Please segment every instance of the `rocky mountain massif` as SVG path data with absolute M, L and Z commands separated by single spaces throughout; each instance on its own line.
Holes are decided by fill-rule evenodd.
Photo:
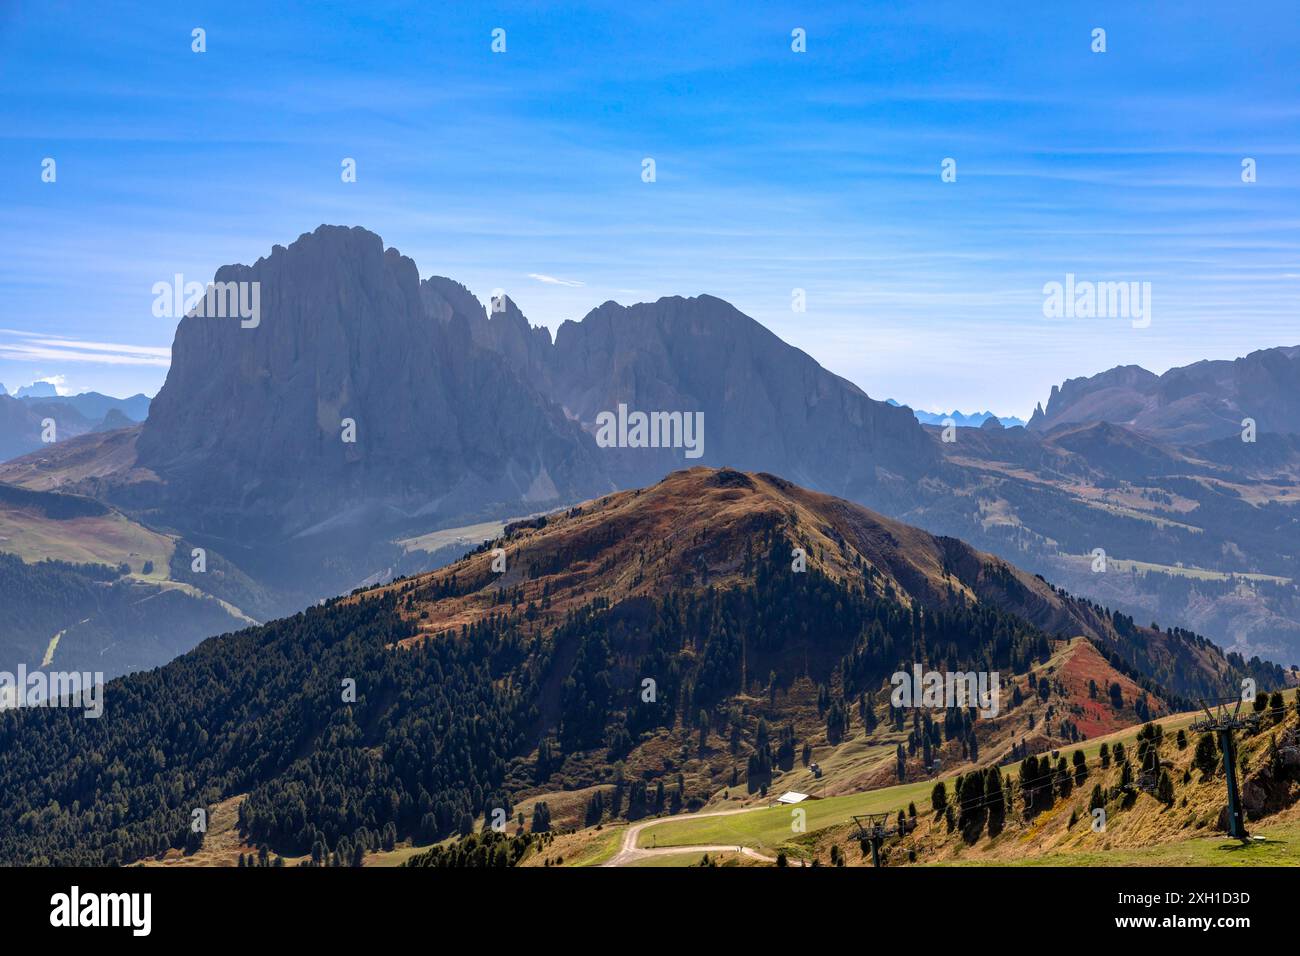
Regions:
M 324 226 L 249 266 L 226 266 L 215 281 L 260 283 L 261 315 L 252 328 L 236 320 L 189 315 L 178 324 L 170 372 L 143 425 L 105 436 L 83 435 L 0 467 L 0 480 L 33 489 L 93 495 L 150 526 L 180 535 L 236 564 L 276 596 L 279 613 L 420 563 L 392 542 L 434 530 L 546 510 L 605 491 L 648 482 L 683 464 L 724 463 L 786 470 L 811 486 L 881 504 L 900 499 L 940 456 L 908 412 L 872 400 L 722 301 L 706 296 L 624 308 L 608 302 L 581 323 L 567 323 L 552 346 L 548 332 L 532 329 L 508 298 L 490 314 L 466 289 L 447 279 L 419 281 L 415 265 L 366 230 Z M 632 411 L 666 411 L 704 418 L 698 458 L 682 448 L 600 447 L 594 420 L 622 404 Z
M 435 277 L 421 284 L 428 313 L 446 322 L 463 317 L 476 341 L 502 355 L 516 373 L 595 435 L 598 416 L 626 404 L 629 411 L 679 411 L 703 415 L 704 437 L 700 456 L 685 459 L 681 449 L 601 448 L 602 454 L 622 487 L 644 484 L 685 463 L 771 470 L 813 488 L 872 502 L 889 498 L 933 468 L 939 456 L 907 411 L 872 399 L 853 384 L 829 372 L 724 301 L 713 296 L 673 297 L 627 307 L 608 301 L 577 322 L 564 322 L 552 343 L 546 328 L 532 328 L 508 296 L 495 303 L 491 312 L 453 280 Z
M 258 327 L 189 315 L 178 326 L 171 369 L 137 441 L 138 465 L 158 475 L 163 512 L 178 525 L 249 541 L 283 539 L 330 527 L 395 525 L 415 516 L 434 521 L 471 515 L 491 506 L 540 507 L 589 495 L 611 486 L 589 441 L 571 421 L 508 373 L 496 355 L 473 344 L 465 324 L 431 322 L 422 306 L 416 265 L 365 230 L 326 226 L 250 266 L 227 266 L 218 272 L 216 281 L 260 282 L 262 311 Z

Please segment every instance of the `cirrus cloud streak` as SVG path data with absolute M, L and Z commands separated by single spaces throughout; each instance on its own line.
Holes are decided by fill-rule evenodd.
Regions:
M 31 362 L 68 362 L 110 365 L 169 367 L 171 347 L 162 347 L 92 341 L 5 329 L 0 329 L 0 351 L 0 359 Z

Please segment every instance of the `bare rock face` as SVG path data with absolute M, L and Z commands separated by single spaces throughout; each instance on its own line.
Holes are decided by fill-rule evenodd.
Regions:
M 1255 419 L 1259 433 L 1300 434 L 1300 346 L 1261 350 L 1231 361 L 1205 361 L 1170 370 L 1159 376 L 1137 366 L 1118 367 L 1094 376 L 1069 380 L 1052 391 L 1046 409 L 1038 408 L 1027 427 L 1045 432 L 1061 425 L 1103 421 L 1127 425 L 1156 438 L 1185 444 L 1205 442 L 1240 434 L 1243 417 Z
M 585 423 L 625 402 L 629 409 L 702 412 L 705 438 L 702 458 L 688 463 L 774 471 L 805 486 L 848 496 L 872 498 L 871 487 L 887 475 L 916 477 L 927 472 L 934 462 L 934 446 L 908 411 L 873 400 L 853 384 L 834 375 L 720 298 L 704 295 L 692 298 L 673 297 L 627 307 L 607 302 L 578 323 L 564 323 L 556 337 L 553 398 Z M 626 460 L 637 483 L 652 478 L 654 471 L 628 455 Z
M 808 487 L 869 501 L 878 500 L 878 483 L 892 479 L 916 479 L 936 466 L 934 446 L 909 412 L 874 400 L 721 299 L 706 295 L 625 306 L 609 301 L 578 322 L 563 323 L 552 347 L 545 329 L 532 329 L 510 300 L 492 316 L 449 279 L 425 282 L 426 305 L 439 315 L 463 313 L 475 331 L 475 340 L 497 351 L 515 371 L 598 438 L 602 414 L 663 413 L 702 416 L 703 440 L 695 449 L 602 444 L 599 452 L 622 487 L 651 483 L 676 468 L 703 465 L 776 471 Z
M 189 315 L 178 324 L 168 379 L 154 401 L 138 443 L 139 463 L 157 473 L 166 484 L 166 511 L 178 526 L 214 533 L 223 528 L 254 539 L 287 535 L 340 523 L 399 520 L 413 515 L 459 517 L 496 506 L 533 510 L 609 489 L 591 439 L 514 375 L 500 356 L 475 344 L 472 328 L 464 321 L 436 321 L 425 307 L 416 265 L 365 229 L 324 226 L 249 266 L 231 265 L 218 270 L 216 282 L 259 282 L 260 314 L 254 327 L 243 327 L 239 319 Z
M 543 392 L 548 392 L 552 339 L 546 327 L 532 327 L 517 306 L 507 295 L 491 299 L 490 311 L 463 285 L 445 277 L 432 277 L 421 283 L 421 298 L 427 312 L 448 324 L 457 316 L 466 322 L 475 343 L 500 355 L 517 376 Z

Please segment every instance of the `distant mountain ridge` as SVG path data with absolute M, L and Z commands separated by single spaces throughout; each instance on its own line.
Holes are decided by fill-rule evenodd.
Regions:
M 1045 432 L 1061 425 L 1103 421 L 1126 425 L 1156 437 L 1189 445 L 1241 434 L 1243 418 L 1253 418 L 1259 432 L 1300 433 L 1300 345 L 1260 350 L 1233 360 L 1203 361 L 1170 370 L 1159 376 L 1139 366 L 1120 366 L 1090 377 L 1071 379 L 1053 388 L 1045 409 L 1039 404 L 1026 427 Z
M 949 412 L 932 412 L 913 409 L 913 414 L 920 423 L 928 425 L 943 425 L 946 419 L 951 418 L 957 427 L 981 427 L 988 419 L 994 419 L 1004 427 L 1025 426 L 1025 421 L 1015 416 L 998 416 L 989 411 L 966 414 L 956 410 Z M 896 407 L 910 407 L 889 398 L 886 403 Z
M 57 388 L 53 383 L 46 381 L 37 381 L 25 386 L 20 386 L 15 394 L 16 398 L 36 398 L 41 399 L 54 398 L 58 396 Z
M 20 397 L 8 396 L 0 387 L 0 462 L 42 449 L 47 419 L 54 423 L 54 438 L 60 441 L 97 431 L 130 426 L 145 419 L 148 413 L 150 399 L 141 393 L 122 400 L 92 391 L 70 396 L 48 395 L 45 389 L 38 390 L 39 394 L 30 393 L 30 387 L 19 388 Z
M 114 412 L 132 423 L 142 422 L 147 418 L 151 399 L 142 392 L 122 399 L 91 391 L 71 395 L 59 395 L 41 399 L 43 403 L 69 405 L 87 420 L 101 420 Z

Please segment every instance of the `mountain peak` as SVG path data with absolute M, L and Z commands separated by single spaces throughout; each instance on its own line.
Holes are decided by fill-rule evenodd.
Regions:
M 41 380 L 18 388 L 15 397 L 20 398 L 50 398 L 58 396 L 57 387 L 51 382 Z
M 304 531 L 323 521 L 401 520 L 413 514 L 463 516 L 490 505 L 512 509 L 591 492 L 608 485 L 586 437 L 559 412 L 510 376 L 499 357 L 444 322 L 430 321 L 430 294 L 423 294 L 416 264 L 364 228 L 324 225 L 249 265 L 227 265 L 217 271 L 218 280 L 258 283 L 262 315 L 256 325 L 189 314 L 177 326 L 171 366 L 137 444 L 141 463 L 165 480 L 175 519 L 188 525 L 200 515 L 216 528 L 238 523 L 252 535 Z M 448 279 L 424 284 L 429 293 L 454 294 Z M 451 311 L 466 310 L 465 296 L 455 296 Z
M 545 597 L 558 618 L 598 596 L 614 603 L 683 588 L 727 587 L 747 579 L 755 572 L 744 556 L 761 540 L 789 567 L 793 546 L 803 548 L 806 565 L 840 582 L 872 581 L 875 590 L 932 607 L 988 599 L 1040 626 L 1075 634 L 1097 635 L 1101 629 L 1090 615 L 1079 613 L 1041 581 L 951 538 L 938 537 L 840 498 L 808 490 L 770 473 L 699 467 L 674 472 L 649 487 L 609 494 L 562 513 L 509 526 L 503 537 L 455 564 L 413 579 L 415 594 L 441 593 L 452 579 L 460 597 L 441 603 L 419 621 L 425 635 L 473 623 L 499 610 L 498 589 L 521 588 L 520 604 Z M 506 549 L 506 574 L 494 573 L 489 546 Z

